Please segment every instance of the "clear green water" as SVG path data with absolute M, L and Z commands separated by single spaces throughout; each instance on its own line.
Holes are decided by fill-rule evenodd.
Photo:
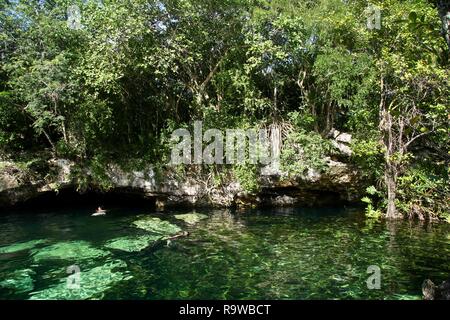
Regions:
M 420 298 L 422 281 L 428 277 L 438 283 L 450 277 L 450 224 L 427 224 L 403 221 L 391 223 L 364 220 L 361 211 L 354 209 L 279 209 L 233 213 L 225 210 L 196 212 L 209 216 L 193 225 L 174 218 L 176 215 L 190 212 L 169 212 L 160 215 L 142 210 L 120 208 L 112 210 L 105 217 L 90 217 L 91 209 L 77 209 L 44 213 L 2 213 L 0 217 L 0 299 L 84 299 L 88 298 L 97 299 L 413 299 Z M 172 241 L 161 241 L 141 251 L 126 251 L 113 249 L 124 245 L 123 239 L 138 239 L 129 250 L 139 249 L 155 237 L 147 230 L 137 228 L 133 223 L 142 213 L 163 219 L 190 232 L 190 236 Z M 369 290 L 366 283 L 367 269 L 371 264 L 381 267 L 381 290 Z M 80 269 L 80 289 L 68 289 L 66 267 L 76 264 Z

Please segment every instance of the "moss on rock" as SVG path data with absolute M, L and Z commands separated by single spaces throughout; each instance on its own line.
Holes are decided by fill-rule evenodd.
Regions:
M 117 238 L 106 242 L 105 247 L 111 249 L 115 249 L 124 251 L 129 252 L 139 252 L 161 240 L 162 237 L 158 235 L 145 235 L 143 236 L 139 236 L 135 237 L 131 236 Z
M 154 234 L 160 235 L 164 237 L 169 237 L 174 235 L 182 231 L 181 228 L 167 221 L 165 221 L 155 217 L 144 217 L 133 222 L 133 225 L 138 228 L 148 231 Z
M 41 249 L 33 249 L 33 259 L 37 262 L 44 260 L 51 260 L 55 259 L 60 260 L 72 260 L 76 261 L 101 257 L 107 256 L 109 252 L 93 247 L 89 243 L 85 241 L 72 241 L 68 242 L 62 242 L 58 243 L 45 247 Z

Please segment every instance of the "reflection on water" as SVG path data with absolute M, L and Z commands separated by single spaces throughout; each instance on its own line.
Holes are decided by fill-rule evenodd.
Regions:
M 383 222 L 364 219 L 360 211 L 355 209 L 288 209 L 254 210 L 235 213 L 228 210 L 200 210 L 194 215 L 179 215 L 194 212 L 180 211 L 161 214 L 132 209 L 123 208 L 111 210 L 105 217 L 91 217 L 91 209 L 78 209 L 36 214 L 29 212 L 0 215 L 0 299 L 238 299 L 420 299 L 422 281 L 427 277 L 438 283 L 450 276 L 450 225 L 403 221 Z M 366 281 L 369 276 L 367 269 L 371 264 L 381 268 L 381 290 L 368 290 Z M 76 264 L 80 269 L 80 289 L 68 289 L 66 268 Z M 146 219 L 154 225 L 139 229 L 134 222 L 143 220 L 142 214 L 160 219 Z M 180 230 L 188 231 L 190 236 L 167 240 Z

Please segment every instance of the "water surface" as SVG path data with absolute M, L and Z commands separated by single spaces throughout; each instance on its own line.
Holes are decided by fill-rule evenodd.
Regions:
M 388 222 L 366 220 L 359 209 L 332 208 L 324 209 L 275 209 L 234 212 L 227 210 L 196 210 L 208 217 L 193 226 L 175 218 L 176 214 L 189 213 L 189 210 L 159 214 L 141 209 L 122 208 L 112 209 L 105 217 L 91 217 L 92 207 L 44 212 L 1 213 L 0 218 L 0 299 L 250 299 L 417 299 L 421 297 L 421 285 L 424 279 L 429 278 L 436 282 L 445 281 L 450 275 L 450 225 L 442 223 L 428 224 L 408 221 Z M 190 232 L 189 236 L 171 241 L 160 241 L 139 252 L 128 252 L 107 247 L 107 243 L 114 239 L 142 237 L 148 232 L 134 227 L 133 222 L 144 214 L 161 218 Z M 366 281 L 371 274 L 366 273 L 369 266 L 378 266 L 381 271 L 381 289 L 369 290 Z M 80 269 L 79 289 L 69 286 L 77 281 L 72 278 L 67 286 L 67 268 L 73 265 Z

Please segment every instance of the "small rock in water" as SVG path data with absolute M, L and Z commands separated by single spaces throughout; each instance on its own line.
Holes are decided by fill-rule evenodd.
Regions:
M 175 215 L 175 218 L 179 220 L 181 220 L 187 223 L 192 225 L 197 223 L 209 217 L 207 216 L 202 214 L 194 213 L 191 213 L 187 214 Z
M 431 280 L 428 279 L 423 282 L 422 288 L 423 296 L 424 301 L 425 300 L 450 300 L 450 280 L 446 281 L 445 281 L 440 285 L 438 286 L 434 284 Z

